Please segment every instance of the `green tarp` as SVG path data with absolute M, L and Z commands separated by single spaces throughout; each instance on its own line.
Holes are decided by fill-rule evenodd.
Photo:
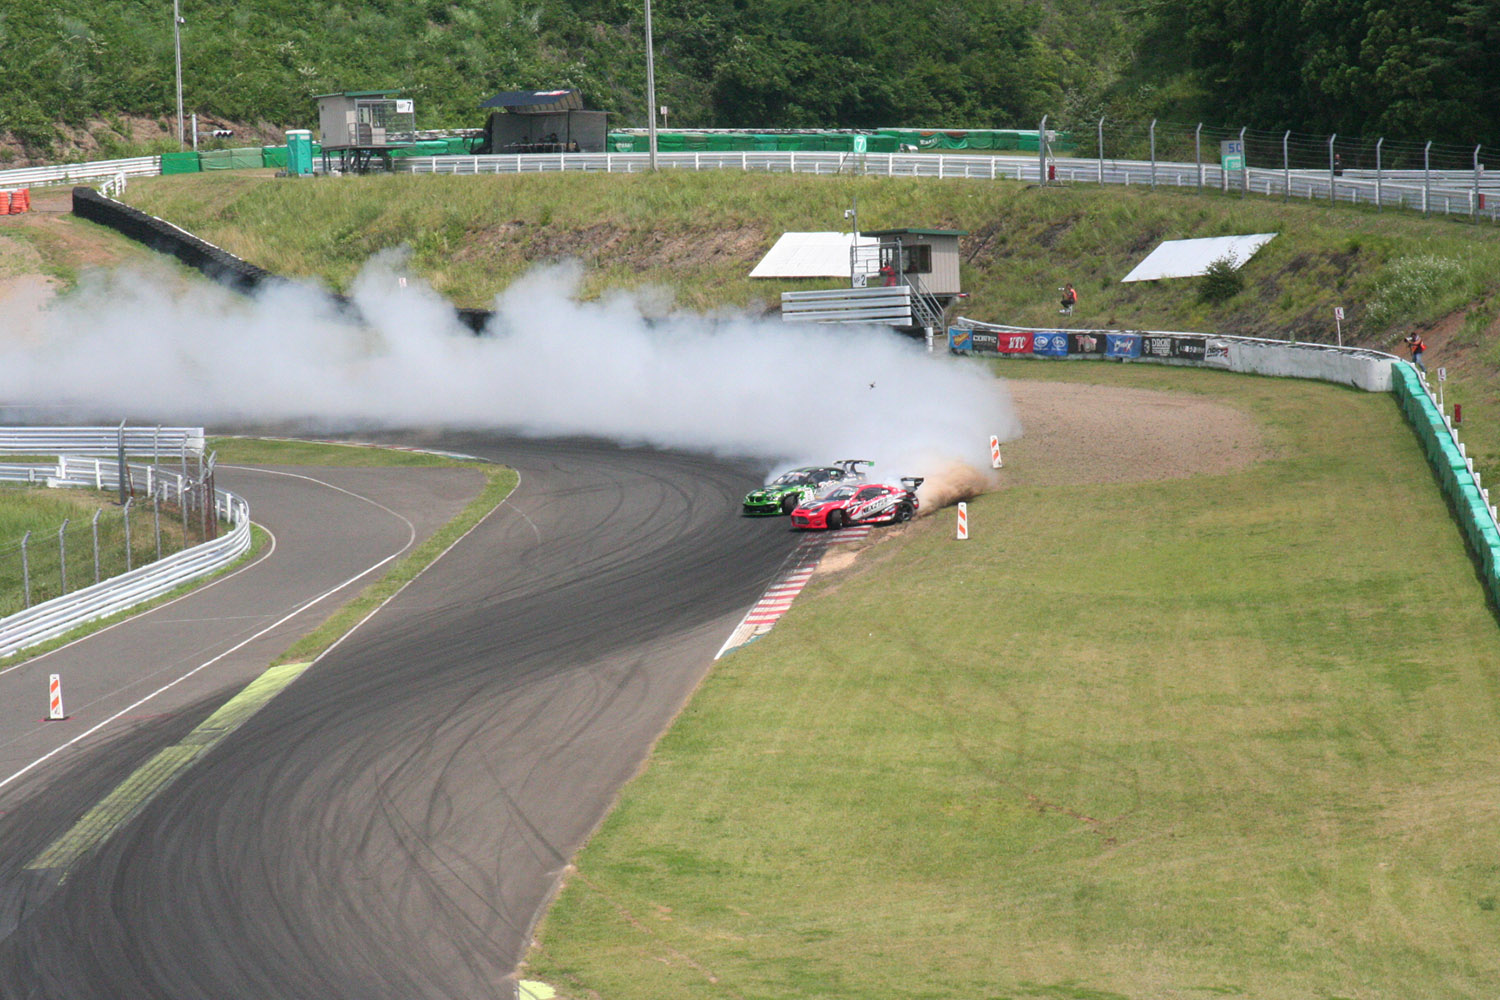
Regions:
M 161 154 L 161 172 L 165 175 L 173 174 L 192 173 L 200 171 L 200 161 L 198 152 L 178 152 Z
M 259 168 L 263 166 L 263 153 L 260 147 L 252 147 L 223 150 L 205 151 L 198 153 L 201 169 L 205 171 Z

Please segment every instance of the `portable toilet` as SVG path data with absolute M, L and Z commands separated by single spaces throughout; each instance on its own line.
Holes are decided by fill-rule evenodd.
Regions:
M 287 171 L 289 176 L 311 176 L 313 172 L 312 134 L 310 130 L 299 129 L 286 131 L 287 149 Z

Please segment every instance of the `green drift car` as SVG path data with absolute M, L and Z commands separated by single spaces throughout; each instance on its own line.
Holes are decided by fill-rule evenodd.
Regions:
M 865 477 L 858 467 L 874 464 L 868 460 L 842 460 L 831 466 L 794 468 L 786 472 L 767 485 L 746 495 L 742 513 L 753 516 L 788 515 L 794 508 L 811 499 L 825 488 L 843 483 L 862 482 Z

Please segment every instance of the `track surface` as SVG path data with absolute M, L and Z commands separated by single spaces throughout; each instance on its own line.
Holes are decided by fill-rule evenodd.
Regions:
M 509 979 L 564 865 L 700 677 L 719 645 L 795 545 L 783 523 L 738 519 L 732 512 L 759 470 L 705 459 L 583 442 L 541 442 L 449 437 L 429 444 L 491 457 L 520 469 L 522 483 L 508 503 L 387 607 L 177 781 L 60 885 L 26 883 L 14 868 L 98 799 L 102 768 L 75 767 L 28 798 L 26 822 L 0 817 L 7 895 L 26 906 L 0 950 L 0 997 L 474 998 L 515 995 Z M 222 693 L 156 727 L 143 727 L 110 748 L 116 758 L 136 760 L 185 732 L 225 697 Z

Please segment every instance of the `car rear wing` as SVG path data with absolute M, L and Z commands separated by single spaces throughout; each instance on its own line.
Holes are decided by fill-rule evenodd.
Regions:
M 847 476 L 856 476 L 861 475 L 858 466 L 872 466 L 875 464 L 873 460 L 861 460 L 847 459 L 837 461 L 835 464 L 843 469 Z
M 920 487 L 925 480 L 925 477 L 902 477 L 900 481 L 909 491 L 914 492 Z

